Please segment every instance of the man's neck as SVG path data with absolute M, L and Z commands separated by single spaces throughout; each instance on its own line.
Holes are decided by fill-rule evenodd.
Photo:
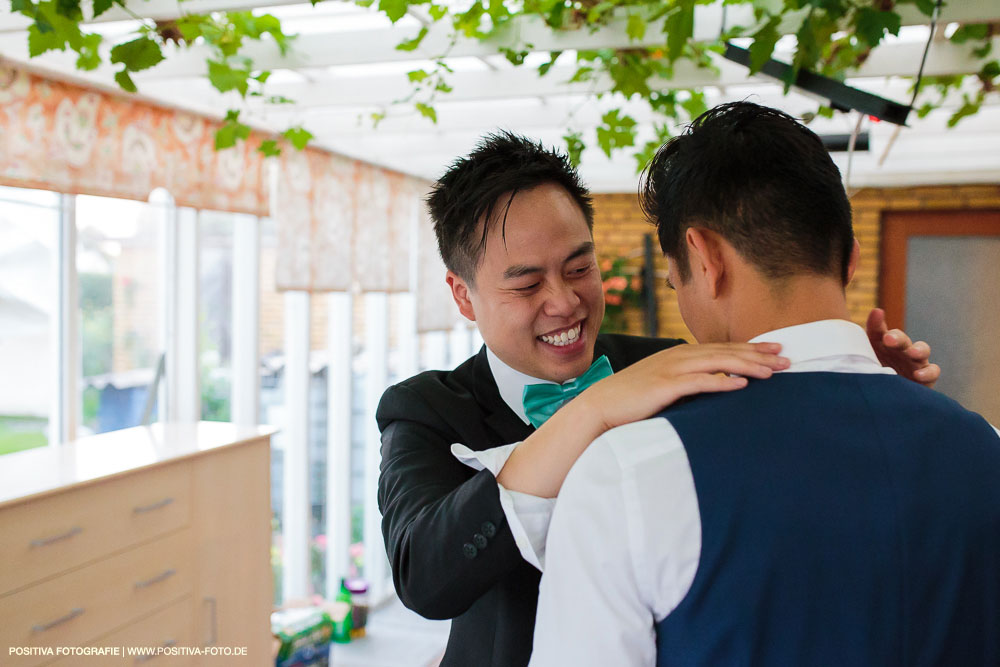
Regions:
M 767 289 L 750 290 L 732 297 L 729 324 L 728 340 L 735 342 L 744 342 L 766 332 L 815 321 L 835 319 L 850 320 L 843 287 L 838 282 L 827 277 L 813 276 L 799 276 Z

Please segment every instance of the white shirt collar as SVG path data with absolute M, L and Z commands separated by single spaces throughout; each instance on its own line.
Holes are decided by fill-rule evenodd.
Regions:
M 830 319 L 801 324 L 770 331 L 753 338 L 748 342 L 774 342 L 783 345 L 780 354 L 791 361 L 791 366 L 784 372 L 810 372 L 821 371 L 896 374 L 892 369 L 883 367 L 877 358 L 866 333 L 860 326 L 846 320 Z
M 555 382 L 534 378 L 511 367 L 501 360 L 491 349 L 487 346 L 487 356 L 491 371 L 502 399 L 525 424 L 531 424 L 523 408 L 523 391 L 525 386 L 531 384 L 556 384 Z
M 860 326 L 845 320 L 831 319 L 791 326 L 767 332 L 753 338 L 748 342 L 776 342 L 782 345 L 781 355 L 789 359 L 792 365 L 785 372 L 812 372 L 821 371 L 895 374 L 894 370 L 882 366 L 878 360 L 865 332 Z M 523 391 L 525 386 L 531 384 L 557 384 L 551 381 L 532 377 L 509 366 L 487 346 L 487 356 L 491 371 L 502 399 L 525 424 L 529 424 L 523 405 Z

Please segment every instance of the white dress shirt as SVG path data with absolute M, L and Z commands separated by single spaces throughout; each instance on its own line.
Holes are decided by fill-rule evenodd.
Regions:
M 551 519 L 547 542 L 548 564 L 541 582 L 531 667 L 650 666 L 656 664 L 655 624 L 667 616 L 687 594 L 697 570 L 701 545 L 701 526 L 695 485 L 682 441 L 667 419 L 650 419 L 613 429 L 598 438 L 581 456 L 565 480 Z M 791 365 L 785 372 L 810 372 L 814 371 L 889 374 L 895 372 L 880 365 L 863 329 L 845 320 L 826 320 L 775 330 L 757 337 L 749 342 L 778 342 Z
M 555 498 L 544 498 L 506 489 L 498 483 L 501 504 L 517 546 L 524 559 L 538 569 L 543 570 L 546 538 L 550 519 L 555 502 Z M 522 398 L 524 387 L 531 384 L 556 384 L 550 381 L 534 378 L 510 367 L 487 347 L 487 356 L 492 373 L 502 399 L 525 424 L 531 424 L 524 410 Z M 488 469 L 496 477 L 519 442 L 475 452 L 460 442 L 453 444 L 451 450 L 454 456 L 467 465 L 477 470 Z

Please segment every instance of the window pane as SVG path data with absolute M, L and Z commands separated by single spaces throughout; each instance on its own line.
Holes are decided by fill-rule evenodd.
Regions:
M 231 417 L 231 374 L 233 266 L 233 229 L 235 214 L 202 210 L 199 214 L 200 256 L 199 261 L 199 375 L 201 391 L 201 418 L 208 421 L 229 421 Z
M 272 219 L 262 217 L 260 239 L 260 311 L 259 348 L 261 352 L 260 403 L 260 422 L 281 427 L 284 423 L 284 388 L 283 383 L 284 345 L 284 310 L 282 296 L 275 289 L 275 266 L 277 247 L 277 225 Z M 282 579 L 283 557 L 282 539 L 283 465 L 286 435 L 282 429 L 272 436 L 271 459 L 272 550 L 271 555 L 273 576 L 274 602 L 279 605 L 283 601 Z
M 82 414 L 80 434 L 99 433 L 138 425 L 141 421 L 147 397 L 162 350 L 160 327 L 161 299 L 161 237 L 152 206 L 146 202 L 79 195 L 77 205 L 79 298 L 82 347 Z
M 0 364 L 5 378 L 18 380 L 0 383 L 0 455 L 44 445 L 48 442 L 50 403 L 58 388 L 54 386 L 56 357 L 52 348 L 57 332 L 55 314 L 57 310 L 56 273 L 57 244 L 59 224 L 59 194 L 47 191 L 0 187 Z

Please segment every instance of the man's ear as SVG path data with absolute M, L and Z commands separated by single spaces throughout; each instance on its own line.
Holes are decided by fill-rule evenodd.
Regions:
M 471 289 L 466 282 L 466 281 L 449 269 L 446 274 L 446 281 L 451 289 L 453 298 L 461 314 L 469 320 L 474 322 L 476 319 L 470 296 Z
M 685 234 L 685 242 L 687 246 L 689 265 L 692 278 L 704 281 L 708 296 L 715 298 L 719 295 L 725 275 L 725 263 L 718 236 L 709 230 L 689 226 Z
M 856 237 L 853 239 L 853 244 L 849 259 L 847 270 L 847 278 L 845 284 L 845 288 L 852 280 L 855 272 L 859 263 L 860 251 L 860 245 Z

